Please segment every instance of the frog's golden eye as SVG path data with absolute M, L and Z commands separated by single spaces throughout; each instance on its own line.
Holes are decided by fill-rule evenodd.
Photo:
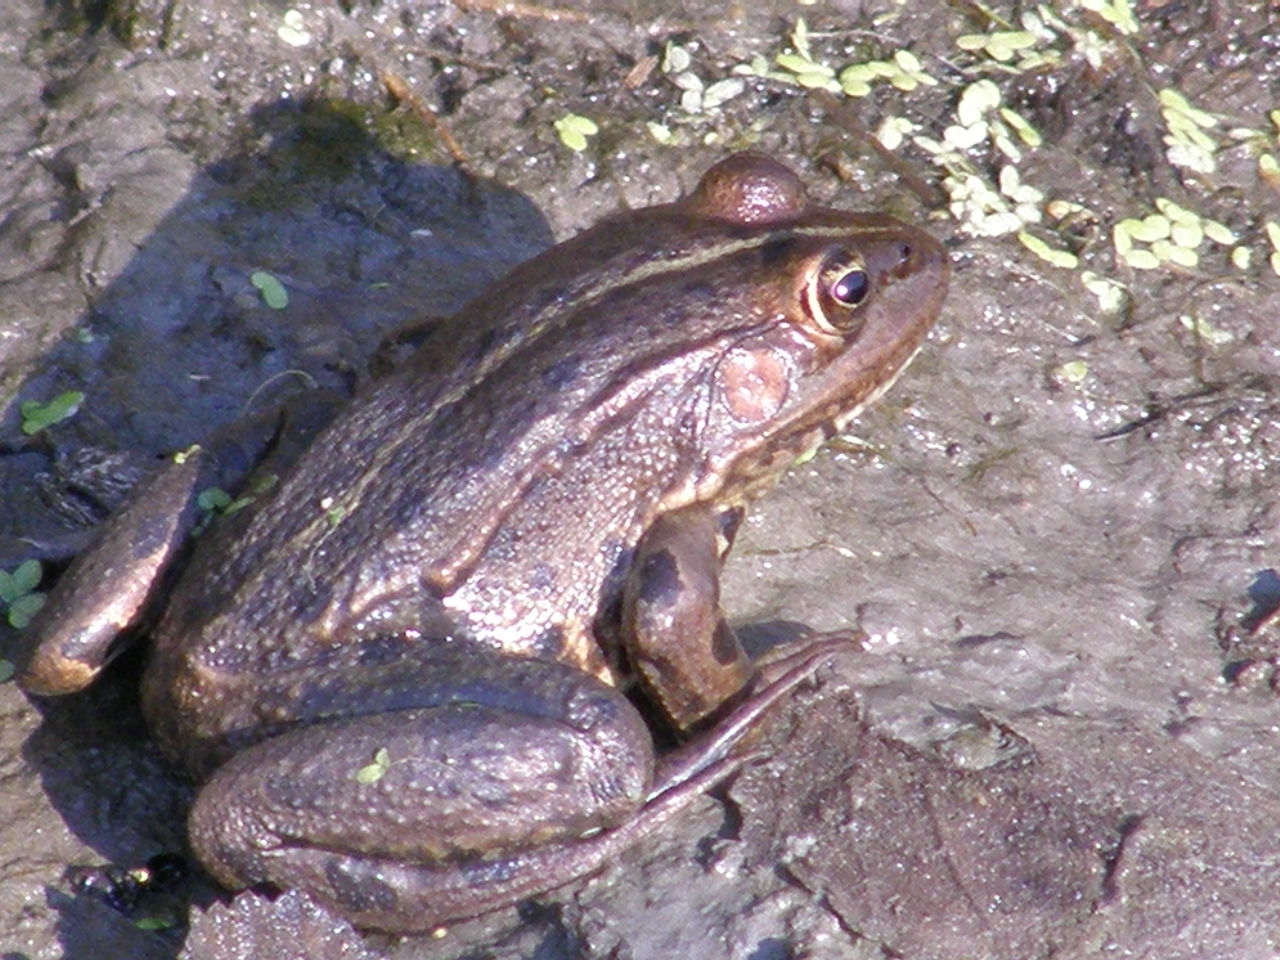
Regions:
M 861 256 L 842 250 L 827 255 L 810 277 L 805 290 L 808 313 L 823 332 L 839 335 L 847 335 L 857 329 L 861 322 L 858 306 L 866 300 L 871 288 L 870 278 Z

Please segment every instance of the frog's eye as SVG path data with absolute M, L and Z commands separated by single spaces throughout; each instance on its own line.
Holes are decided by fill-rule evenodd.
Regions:
M 847 307 L 854 307 L 865 297 L 869 287 L 869 280 L 865 271 L 857 268 L 850 268 L 829 284 L 831 295 L 840 305 Z
M 819 328 L 828 333 L 839 335 L 847 335 L 857 329 L 861 322 L 859 307 L 870 293 L 871 281 L 861 256 L 844 251 L 838 251 L 825 257 L 809 279 L 805 292 L 809 313 Z

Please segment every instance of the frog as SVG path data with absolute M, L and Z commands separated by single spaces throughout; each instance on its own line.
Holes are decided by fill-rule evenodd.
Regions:
M 161 749 L 199 784 L 187 826 L 194 856 L 229 891 L 260 884 L 302 891 L 362 929 L 408 934 L 491 912 L 586 876 L 667 821 L 753 755 L 765 715 L 849 644 L 847 636 L 815 635 L 753 664 L 720 610 L 719 575 L 749 502 L 886 392 L 921 348 L 942 307 L 951 268 L 944 247 L 927 232 L 881 212 L 854 212 L 813 203 L 795 171 L 766 155 L 747 151 L 720 159 L 682 199 L 613 215 L 517 267 L 452 318 L 429 325 L 407 358 L 366 386 L 293 457 L 275 485 L 203 533 L 173 574 L 194 523 L 193 492 L 230 461 L 241 478 L 263 449 L 195 451 L 157 476 L 63 577 L 43 613 L 19 681 L 32 694 L 64 694 L 88 685 L 115 655 L 114 637 L 156 606 L 141 689 L 142 712 Z

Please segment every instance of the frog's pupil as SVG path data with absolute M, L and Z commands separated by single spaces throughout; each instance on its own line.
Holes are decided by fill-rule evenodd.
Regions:
M 866 295 L 869 284 L 867 274 L 863 270 L 856 269 L 845 272 L 831 287 L 832 296 L 843 305 L 852 306 L 860 302 Z

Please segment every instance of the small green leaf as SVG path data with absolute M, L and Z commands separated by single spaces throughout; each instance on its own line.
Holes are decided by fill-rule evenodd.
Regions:
M 1124 219 L 1121 223 L 1132 238 L 1140 242 L 1149 243 L 1170 237 L 1171 224 L 1168 218 L 1160 214 L 1151 214 L 1142 219 L 1130 218 Z
M 681 73 L 687 70 L 691 64 L 691 56 L 687 49 L 668 41 L 664 49 L 664 55 L 661 68 L 664 73 L 671 74 Z
M 135 920 L 134 924 L 138 929 L 152 931 L 166 930 L 172 928 L 175 924 L 175 918 L 159 915 L 153 915 L 155 916 L 142 917 Z
M 654 121 L 646 121 L 646 127 L 651 137 L 658 143 L 665 146 L 671 145 L 675 139 L 671 130 L 668 126 Z
M 217 487 L 206 488 L 197 495 L 197 506 L 208 515 L 219 514 L 226 516 L 233 514 L 255 502 L 258 496 L 271 489 L 278 481 L 278 474 L 268 473 L 255 478 L 249 489 L 240 497 L 233 499 L 228 492 Z
M 25 401 L 20 406 L 20 411 L 23 418 L 22 429 L 25 434 L 33 435 L 48 427 L 72 416 L 76 413 L 85 399 L 85 395 L 79 391 L 66 391 L 46 403 L 38 401 Z
M 708 85 L 703 95 L 703 110 L 711 110 L 736 97 L 745 91 L 745 83 L 741 78 L 733 77 L 714 82 Z
M 866 81 L 853 77 L 841 81 L 841 88 L 846 95 L 857 98 L 867 96 L 871 91 L 871 85 Z
M 1039 238 L 1025 231 L 1020 231 L 1017 235 L 1018 239 L 1025 247 L 1050 264 L 1066 269 L 1074 269 L 1078 264 L 1078 258 L 1068 251 L 1055 248 Z
M 199 493 L 197 497 L 197 505 L 203 510 L 210 513 L 226 509 L 233 502 L 230 494 L 218 487 L 209 487 Z
M 1084 271 L 1081 276 L 1082 282 L 1086 289 L 1097 298 L 1100 310 L 1104 313 L 1111 314 L 1118 312 L 1124 304 L 1127 291 L 1122 283 L 1101 277 L 1091 271 Z
M 279 481 L 279 474 L 273 472 L 259 475 L 254 478 L 249 490 L 249 494 L 255 496 L 260 495 L 274 488 Z
M 301 13 L 295 9 L 289 9 L 284 14 L 281 25 L 277 27 L 277 35 L 281 41 L 293 47 L 304 47 L 311 43 L 313 38 L 311 33 L 306 29 L 305 20 Z
M 375 752 L 372 762 L 358 769 L 353 776 L 356 781 L 365 785 L 374 783 L 381 779 L 391 767 L 391 760 L 389 752 L 386 748 L 380 748 Z
M 331 527 L 337 527 L 345 517 L 347 510 L 345 506 L 335 503 L 332 497 L 325 497 L 320 500 L 320 507 L 324 512 L 327 521 Z
M 1205 234 L 1210 240 L 1221 245 L 1229 246 L 1237 241 L 1233 232 L 1223 224 L 1212 220 L 1202 219 L 1201 223 Z
M 1122 255 L 1122 259 L 1131 267 L 1142 270 L 1153 270 L 1160 268 L 1160 259 L 1148 249 L 1132 249 L 1126 254 Z
M 826 70 L 813 71 L 797 73 L 794 79 L 796 84 L 806 89 L 825 89 L 831 92 L 839 91 L 841 87 L 833 78 L 832 74 Z
M 1013 129 L 1023 143 L 1031 147 L 1039 147 L 1043 141 L 1041 134 L 1029 123 L 1016 112 L 1002 106 L 999 110 L 1000 115 Z
M 798 17 L 790 37 L 793 45 L 799 54 L 807 60 L 812 60 L 807 23 L 803 17 Z
M 0 601 L 8 606 L 7 618 L 10 625 L 18 629 L 23 629 L 44 603 L 45 594 L 34 592 L 42 577 L 42 566 L 38 560 L 30 559 L 20 564 L 12 571 L 0 571 Z
M 21 630 L 28 626 L 31 620 L 44 604 L 46 599 L 46 593 L 29 593 L 15 599 L 10 603 L 8 611 L 8 621 L 13 628 Z
M 834 69 L 824 64 L 816 63 L 805 57 L 794 54 L 783 53 L 776 56 L 775 61 L 782 68 L 798 75 L 815 74 L 830 78 L 835 76 Z
M 597 124 L 589 118 L 581 115 L 570 113 L 554 122 L 554 126 L 561 141 L 566 147 L 578 153 L 587 147 L 587 138 L 596 135 L 599 131 Z
M 43 573 L 42 566 L 38 559 L 30 559 L 18 565 L 12 573 L 12 578 L 19 592 L 23 594 L 33 592 L 41 581 Z
M 5 682 L 12 678 L 16 670 L 15 666 L 11 661 L 4 659 L 0 659 L 0 683 Z
M 184 450 L 179 451 L 173 454 L 172 459 L 175 464 L 180 465 L 185 464 L 187 460 L 199 454 L 202 450 L 199 444 L 194 444 Z
M 1078 383 L 1084 380 L 1088 374 L 1088 363 L 1082 360 L 1075 360 L 1066 362 L 1058 367 L 1056 372 L 1060 379 L 1070 383 Z
M 1201 317 L 1192 317 L 1188 315 L 1183 315 L 1178 318 L 1183 326 L 1201 339 L 1214 346 L 1221 346 L 1231 342 L 1235 338 L 1230 332 L 1218 327 Z
M 265 271 L 258 270 L 252 273 L 249 278 L 252 285 L 258 289 L 263 301 L 269 308 L 279 310 L 283 309 L 288 305 L 289 299 L 287 290 L 281 282 L 273 275 Z
M 1280 250 L 1280 223 L 1270 220 L 1264 222 L 1264 229 L 1273 249 Z

